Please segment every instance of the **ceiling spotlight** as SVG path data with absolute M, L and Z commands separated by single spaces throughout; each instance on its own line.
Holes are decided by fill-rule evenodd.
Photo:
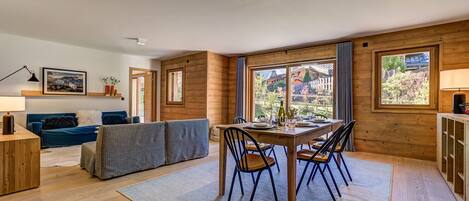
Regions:
M 136 44 L 142 46 L 144 46 L 148 40 L 148 39 L 138 37 L 136 38 L 129 38 L 131 37 L 127 38 L 127 39 L 136 41 Z

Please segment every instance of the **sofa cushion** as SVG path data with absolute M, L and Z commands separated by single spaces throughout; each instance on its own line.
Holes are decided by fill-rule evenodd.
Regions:
M 45 135 L 83 135 L 97 132 L 97 126 L 95 125 L 90 125 L 88 126 L 81 126 L 70 128 L 63 128 L 55 129 L 43 130 L 42 133 L 43 137 Z
M 86 143 L 83 143 L 81 147 L 81 154 L 80 163 L 80 167 L 87 170 L 89 173 L 93 175 L 95 172 L 96 151 L 96 142 L 90 142 Z
M 48 117 L 43 120 L 43 128 L 44 130 L 53 129 L 67 128 L 76 127 L 77 125 L 76 118 L 71 116 L 50 116 L 52 117 Z
M 208 119 L 193 119 L 189 120 L 184 120 L 166 121 L 166 163 L 171 164 L 187 160 L 204 157 L 208 155 L 208 149 L 209 145 L 208 140 L 209 134 L 208 123 Z
M 100 128 L 96 142 L 96 156 L 95 175 L 102 179 L 108 179 L 114 177 L 123 175 L 134 172 L 158 167 L 165 164 L 165 124 L 162 122 L 151 122 L 153 123 L 113 125 L 105 125 Z
M 127 117 L 119 114 L 107 114 L 102 116 L 102 121 L 103 125 L 108 125 L 123 124 L 128 124 Z
M 78 124 L 79 126 L 92 125 L 102 125 L 102 112 L 95 110 L 80 110 L 77 112 Z

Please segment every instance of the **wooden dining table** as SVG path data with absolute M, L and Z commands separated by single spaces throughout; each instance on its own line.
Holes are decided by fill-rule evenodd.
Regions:
M 296 157 L 298 145 L 306 144 L 314 138 L 319 137 L 337 129 L 342 124 L 342 120 L 331 120 L 330 122 L 324 123 L 317 123 L 318 127 L 297 127 L 293 128 L 279 127 L 266 130 L 248 129 L 244 128 L 250 123 L 241 124 L 221 125 L 216 127 L 220 129 L 219 158 L 219 196 L 223 196 L 225 193 L 226 171 L 227 149 L 224 136 L 224 130 L 230 127 L 235 127 L 243 129 L 259 142 L 284 146 L 287 146 L 287 167 L 288 189 L 288 201 L 296 201 L 296 184 L 297 164 Z

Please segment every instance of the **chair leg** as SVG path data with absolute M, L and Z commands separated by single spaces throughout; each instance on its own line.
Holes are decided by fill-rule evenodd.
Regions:
M 276 154 L 274 147 L 272 147 L 272 152 L 274 156 L 275 162 L 276 160 L 276 166 L 279 173 L 280 171 L 279 164 Z
M 334 185 L 337 192 L 339 196 L 340 197 L 341 197 L 341 193 L 340 192 L 337 184 L 330 168 L 328 164 L 325 165 L 329 173 Z
M 318 168 L 322 178 L 323 178 L 324 183 L 325 183 L 328 190 L 333 200 L 336 201 L 334 194 L 333 194 L 331 189 L 329 185 L 325 176 L 324 177 L 324 172 L 320 167 Z
M 268 169 L 269 173 L 272 186 L 274 195 L 275 201 L 279 201 L 278 200 L 276 189 L 274 182 L 274 181 L 271 169 L 270 170 L 270 166 Z
M 338 153 L 338 155 L 341 159 L 344 166 L 346 170 L 346 172 L 351 182 L 352 181 L 353 181 L 348 169 L 348 168 L 344 159 L 341 153 Z
M 308 142 L 308 149 L 312 151 L 312 148 L 310 142 Z
M 254 173 L 251 172 L 251 177 L 254 184 L 255 182 L 255 180 Z
M 282 146 L 285 154 L 288 158 L 288 153 L 286 147 L 284 146 Z
M 257 178 L 254 184 L 253 190 L 251 196 L 250 201 L 253 201 L 257 188 L 258 183 L 262 172 L 264 171 L 262 169 L 258 174 Z
M 304 170 L 301 177 L 296 189 L 296 193 L 297 195 L 300 188 L 301 184 L 303 181 L 305 174 L 307 171 L 307 170 L 308 167 L 310 163 L 309 160 L 305 166 Z M 316 168 L 316 164 L 314 164 L 313 168 L 313 170 L 315 166 Z
M 314 165 L 316 166 L 314 166 L 308 179 L 307 185 L 311 184 L 309 183 L 313 181 L 318 169 L 319 168 L 321 167 L 317 164 Z
M 240 186 L 241 192 L 243 196 L 244 194 L 244 190 L 242 181 L 241 177 L 241 173 L 238 171 L 237 175 L 238 173 L 238 175 Z
M 333 160 L 334 160 L 339 171 L 344 182 L 345 182 L 346 186 L 348 186 L 348 183 L 346 179 L 340 166 L 339 166 L 336 158 L 335 155 L 332 155 Z
M 232 193 L 235 179 L 236 179 L 236 175 L 238 171 L 235 169 L 233 175 L 231 183 L 229 195 L 228 200 L 229 201 L 231 200 Z

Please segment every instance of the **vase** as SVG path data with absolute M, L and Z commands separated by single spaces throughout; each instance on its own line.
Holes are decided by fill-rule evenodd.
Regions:
M 110 96 L 113 96 L 114 94 L 115 87 L 116 86 L 112 85 L 110 87 Z
M 110 87 L 110 85 L 105 85 L 105 96 L 110 96 L 111 92 Z

